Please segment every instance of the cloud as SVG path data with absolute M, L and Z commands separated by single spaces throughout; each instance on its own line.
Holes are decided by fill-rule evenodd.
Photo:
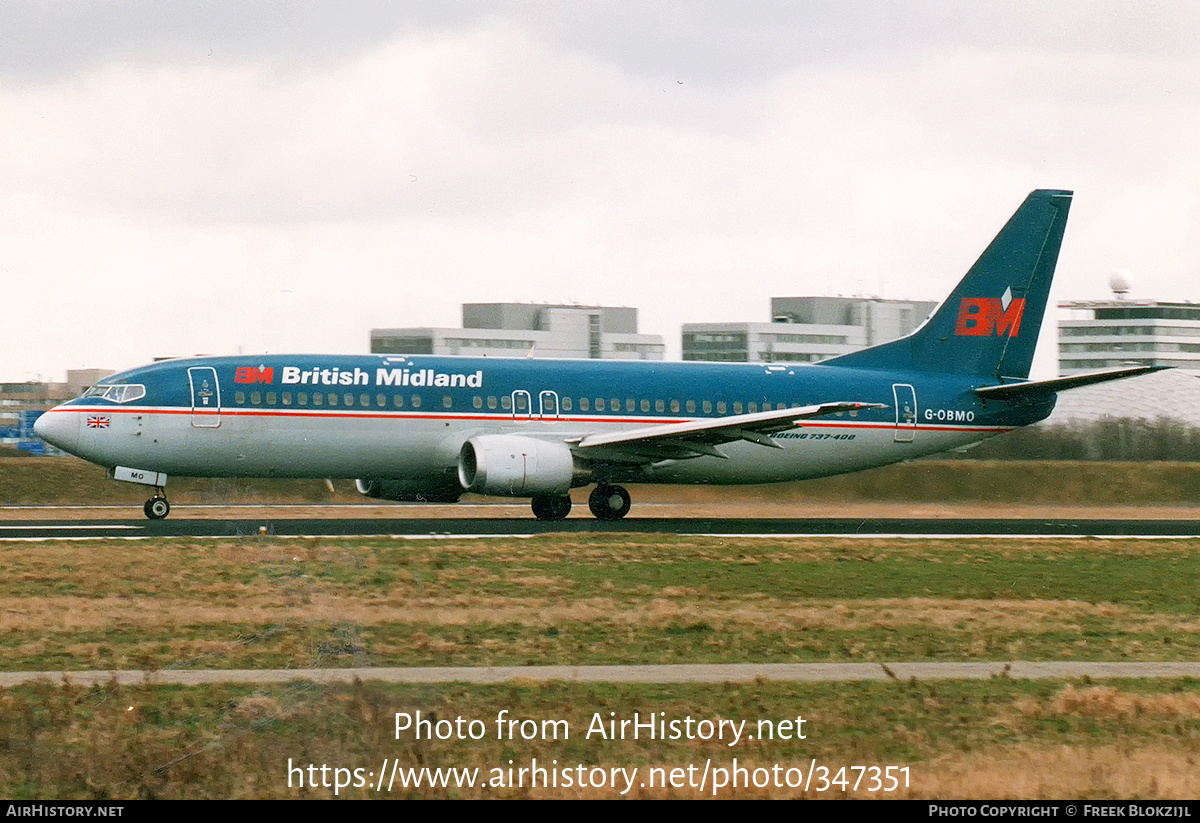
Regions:
M 1123 3 L 1106 6 L 1113 14 L 1081 14 L 1074 3 L 1050 4 L 1033 13 L 986 5 L 970 17 L 956 4 L 717 4 L 584 3 L 469 7 L 379 4 L 63 4 L 54 19 L 23 4 L 0 6 L 0 21 L 29 34 L 28 57 L 0 56 L 0 155 L 0 236 L 9 278 L 36 287 L 63 321 L 51 336 L 37 316 L 19 318 L 3 332 L 14 370 L 48 372 L 76 365 L 127 365 L 161 354 L 297 348 L 362 351 L 370 326 L 453 325 L 464 300 L 531 300 L 611 303 L 640 306 L 643 331 L 662 334 L 674 348 L 681 322 L 766 319 L 771 295 L 850 292 L 937 300 L 950 288 L 1029 189 L 1046 186 L 1078 189 L 1059 276 L 1071 297 L 1118 266 L 1135 270 L 1139 286 L 1165 299 L 1189 297 L 1197 256 L 1197 164 L 1199 59 L 1178 46 L 1195 27 L 1195 13 L 1171 8 L 1140 16 Z M 96 316 L 134 319 L 135 335 L 96 334 Z M 46 50 L 55 30 L 62 48 Z

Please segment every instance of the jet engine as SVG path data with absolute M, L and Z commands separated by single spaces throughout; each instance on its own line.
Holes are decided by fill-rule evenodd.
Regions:
M 588 472 L 577 466 L 575 458 L 567 444 L 517 435 L 482 435 L 470 439 L 461 447 L 458 463 L 458 477 L 463 488 L 468 491 L 490 495 L 515 496 L 565 495 L 572 486 L 589 483 Z
M 456 503 L 463 492 L 452 476 L 442 477 L 412 478 L 365 478 L 356 480 L 356 488 L 362 494 L 371 498 L 402 502 Z

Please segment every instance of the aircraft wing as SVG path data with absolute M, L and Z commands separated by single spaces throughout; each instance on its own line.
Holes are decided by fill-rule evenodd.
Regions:
M 975 393 L 985 400 L 992 399 L 1015 401 L 1108 381 L 1159 371 L 1170 367 L 1158 366 L 1141 366 L 1113 369 L 1039 381 L 1029 381 L 974 388 Z
M 571 442 L 578 452 L 590 456 L 636 461 L 692 458 L 706 455 L 724 458 L 717 446 L 723 443 L 742 440 L 774 448 L 783 448 L 770 438 L 770 434 L 793 428 L 799 420 L 842 412 L 886 408 L 886 404 L 859 402 L 833 402 L 815 405 L 675 423 L 664 424 L 617 432 L 588 435 Z

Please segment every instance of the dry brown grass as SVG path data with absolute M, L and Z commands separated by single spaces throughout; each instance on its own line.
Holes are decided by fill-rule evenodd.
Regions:
M 360 541 L 261 539 L 16 543 L 6 546 L 6 585 L 0 589 L 1 632 L 29 632 L 50 627 L 69 633 L 125 628 L 153 630 L 235 624 L 325 624 L 348 622 L 367 627 L 400 623 L 417 626 L 513 625 L 547 627 L 570 621 L 632 627 L 703 622 L 717 629 L 775 631 L 798 628 L 847 632 L 917 626 L 939 631 L 1043 632 L 1078 631 L 1086 622 L 1122 625 L 1128 631 L 1186 634 L 1200 631 L 1200 618 L 1184 613 L 1144 613 L 1128 606 L 1072 600 L 941 597 L 786 599 L 759 593 L 714 595 L 706 586 L 669 582 L 616 589 L 601 582 L 587 590 L 553 570 L 562 563 L 637 564 L 704 562 L 758 566 L 837 559 L 873 561 L 896 556 L 932 562 L 973 563 L 976 552 L 1001 552 L 1010 557 L 1032 552 L 1045 556 L 1087 548 L 1132 559 L 1178 548 L 1168 541 L 1057 540 L 1013 541 L 905 541 L 798 538 L 764 540 L 619 535 L 605 538 L 568 535 L 522 540 L 472 540 L 405 543 L 399 556 Z M 391 577 L 389 583 L 364 589 L 361 575 L 384 571 Z M 340 577 L 327 569 L 345 569 L 360 576 Z M 453 555 L 455 564 L 439 564 L 442 555 Z
M 908 626 L 963 630 L 979 627 L 1008 631 L 1078 630 L 1077 622 L 1087 616 L 1120 621 L 1131 631 L 1200 632 L 1200 620 L 1191 617 L 1141 613 L 1112 605 L 1057 601 L 975 601 L 930 599 L 806 601 L 803 605 L 763 597 L 729 598 L 716 603 L 700 595 L 677 595 L 630 603 L 602 597 L 568 600 L 470 595 L 448 597 L 394 596 L 357 596 L 352 593 L 311 592 L 293 602 L 277 591 L 256 591 L 248 586 L 235 603 L 220 605 L 192 596 L 112 596 L 96 598 L 60 595 L 0 598 L 5 631 L 30 631 L 52 625 L 63 631 L 92 631 L 118 626 L 152 629 L 204 625 L 349 622 L 366 626 L 400 623 L 435 626 L 494 625 L 551 626 L 570 621 L 602 622 L 616 626 L 652 626 L 672 622 L 688 623 L 702 620 L 718 628 L 751 628 L 771 631 L 794 627 L 842 631 Z
M 12 660 L 44 658 L 65 669 L 143 667 L 375 664 L 591 661 L 588 655 L 659 662 L 692 662 L 697 659 L 888 659 L 889 649 L 903 648 L 909 656 L 994 658 L 1046 640 L 1029 660 L 1120 652 L 1139 660 L 1138 644 L 1171 640 L 1146 656 L 1178 660 L 1200 627 L 1190 601 L 1106 603 L 1103 586 L 1092 603 L 1041 587 L 1041 558 L 1080 564 L 1081 546 L 1114 557 L 1162 570 L 1135 583 L 1157 594 L 1168 579 L 1187 589 L 1187 575 L 1173 574 L 1195 549 L 1178 541 L 916 541 L 565 535 L 527 539 L 418 541 L 261 539 L 6 543 L 6 577 L 0 584 L 0 635 Z M 1200 695 L 1189 681 L 1139 692 L 1136 685 L 1059 688 L 999 679 L 980 683 L 734 684 L 708 688 L 517 685 L 493 688 L 324 688 L 310 684 L 264 689 L 57 688 L 46 685 L 0 693 L 1 737 L 38 748 L 48 796 L 111 790 L 118 796 L 187 796 L 201 786 L 211 797 L 297 796 L 280 788 L 279 764 L 290 757 L 358 765 L 411 753 L 414 763 L 494 766 L 515 755 L 502 745 L 401 752 L 387 734 L 386 712 L 411 707 L 452 715 L 492 717 L 500 707 L 534 716 L 584 718 L 611 708 L 776 717 L 803 710 L 817 730 L 811 741 L 785 746 L 579 745 L 544 754 L 648 769 L 738 758 L 742 765 L 797 764 L 911 766 L 911 789 L 878 797 L 950 798 L 1195 797 Z M 1010 558 L 1039 574 L 1023 599 L 1001 585 L 994 598 L 936 582 L 916 584 L 909 597 L 807 596 L 775 584 L 786 564 L 816 562 L 860 580 L 882 569 L 885 579 L 913 572 L 1002 570 Z M 25 752 L 0 748 L 0 787 L 24 786 Z M 791 789 L 737 789 L 737 797 L 794 797 Z M 529 796 L 613 796 L 612 791 L 538 792 Z M 640 790 L 642 796 L 698 796 L 694 790 Z
M 519 769 L 536 757 L 541 765 L 637 768 L 639 785 L 653 768 L 729 766 L 808 769 L 813 758 L 832 780 L 841 766 L 908 766 L 909 786 L 894 792 L 870 792 L 866 782 L 856 791 L 742 787 L 720 791 L 718 797 L 863 797 L 925 799 L 1167 799 L 1195 797 L 1200 790 L 1198 700 L 1194 685 L 1183 681 L 1137 693 L 1132 686 L 1052 689 L 1009 680 L 972 683 L 781 684 L 769 683 L 666 687 L 565 684 L 511 684 L 503 686 L 321 686 L 296 682 L 286 686 L 186 688 L 110 685 L 88 688 L 43 684 L 0 692 L 0 728 L 11 745 L 0 747 L 0 790 L 33 787 L 35 797 L 331 797 L 332 789 L 288 789 L 280 764 L 288 760 L 369 767 L 388 756 L 407 766 L 478 767 L 485 775 L 512 760 Z M 666 717 L 784 718 L 802 712 L 809 721 L 807 740 L 743 740 L 733 748 L 718 740 L 585 740 L 580 733 L 594 711 L 662 711 Z M 478 741 L 421 741 L 393 736 L 393 712 L 415 710 L 443 717 L 492 718 L 502 708 L 516 717 L 570 719 L 571 739 L 512 743 L 488 736 Z M 419 797 L 617 797 L 611 788 L 563 789 L 477 788 L 458 791 L 420 790 Z M 634 788 L 629 797 L 711 797 L 710 788 Z M 366 788 L 342 793 L 344 797 L 405 796 L 398 788 L 381 796 Z
M 976 752 L 942 755 L 914 770 L 920 788 L 907 796 L 932 799 L 1006 799 L 1051 800 L 1067 798 L 1152 799 L 1188 799 L 1200 796 L 1200 770 L 1196 753 L 1167 746 L 1129 746 L 1113 745 L 1044 747 L 1017 745 Z
M 1137 718 L 1200 719 L 1200 695 L 1192 693 L 1164 694 L 1142 694 L 1120 690 L 1116 688 L 1099 686 L 1081 689 L 1069 684 L 1048 706 L 1028 701 L 1017 702 L 1017 709 L 1031 716 L 1070 716 L 1127 720 Z

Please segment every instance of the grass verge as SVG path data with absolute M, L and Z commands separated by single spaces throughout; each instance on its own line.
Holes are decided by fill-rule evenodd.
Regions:
M 1031 798 L 1189 798 L 1200 794 L 1200 683 L 1055 684 L 999 680 L 979 682 L 818 684 L 760 683 L 670 687 L 562 684 L 495 686 L 392 686 L 373 683 L 333 687 L 298 681 L 278 688 L 69 687 L 38 685 L 7 690 L 0 698 L 0 795 L 12 798 L 588 797 Z M 416 719 L 417 713 L 448 730 L 461 717 L 464 739 L 418 739 L 410 729 L 396 733 L 396 713 Z M 633 719 L 666 722 L 667 738 L 638 735 L 604 739 L 596 723 Z M 717 737 L 701 721 L 744 723 L 737 739 L 728 724 Z M 897 780 L 892 792 L 873 785 L 889 766 Z M 741 784 L 713 788 L 723 769 L 730 784 L 743 768 Z M 500 714 L 526 723 L 501 733 Z M 438 769 L 448 785 L 429 786 Z M 392 762 L 402 770 L 388 789 Z M 546 768 L 536 786 L 532 766 Z M 469 740 L 472 719 L 479 738 Z
M 7 670 L 532 664 L 1013 659 L 1190 660 L 1200 652 L 1194 540 L 885 540 L 547 535 L 533 538 L 480 540 L 286 539 L 13 542 L 4 544 L 6 573 L 0 581 L 0 665 Z M 717 790 L 717 796 L 770 797 L 1186 798 L 1200 795 L 1200 682 L 1059 683 L 994 680 L 982 682 L 637 686 L 561 684 L 394 686 L 213 686 L 208 688 L 34 685 L 0 691 L 0 795 L 16 798 L 255 797 L 333 796 L 339 767 L 351 781 L 337 797 L 615 797 L 612 769 L 639 770 L 626 796 L 711 796 L 713 769 L 747 768 L 744 784 Z M 778 721 L 805 717 L 806 739 L 604 739 L 586 734 L 594 719 L 632 719 L 634 714 L 672 720 Z M 480 720 L 485 731 L 478 740 L 396 738 L 395 714 L 420 712 L 429 721 Z M 378 774 L 397 762 L 404 768 L 479 769 L 475 784 L 376 789 Z M 498 739 L 493 721 L 504 710 L 510 718 L 566 722 L 569 738 Z M 908 788 L 872 791 L 870 767 L 907 767 Z M 535 761 L 558 768 L 559 786 L 514 785 Z M 564 786 L 567 767 L 589 780 Z
M 1199 556 L 1188 540 L 859 540 L 836 538 L 740 539 L 630 535 L 548 535 L 528 539 L 438 540 L 249 538 L 236 540 L 85 541 L 7 544 L 0 590 L 0 666 L 8 670 L 136 668 L 300 668 L 316 666 L 515 665 L 567 661 L 577 664 L 623 663 L 1041 659 L 1185 661 L 1200 657 Z

